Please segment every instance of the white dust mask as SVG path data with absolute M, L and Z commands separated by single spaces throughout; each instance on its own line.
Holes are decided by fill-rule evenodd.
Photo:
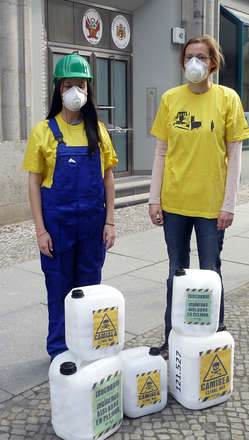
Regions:
M 67 109 L 72 111 L 76 111 L 80 110 L 80 108 L 86 104 L 87 100 L 87 92 L 83 90 L 79 87 L 78 86 L 74 86 L 62 94 L 62 98 L 63 104 Z
M 192 57 L 185 65 L 185 76 L 187 80 L 193 83 L 199 83 L 204 80 L 208 77 L 208 68 L 206 64 L 198 59 L 197 57 Z

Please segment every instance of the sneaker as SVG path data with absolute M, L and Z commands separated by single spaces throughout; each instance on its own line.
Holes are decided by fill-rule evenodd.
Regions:
M 166 360 L 168 360 L 168 355 L 169 357 L 168 350 L 168 342 L 166 342 L 161 346 L 159 347 L 160 353 L 162 357 Z
M 226 331 L 226 325 L 224 323 L 220 323 L 218 328 L 217 331 L 217 332 Z
M 161 346 L 159 348 L 160 352 L 167 351 L 168 351 L 168 342 L 166 342 Z

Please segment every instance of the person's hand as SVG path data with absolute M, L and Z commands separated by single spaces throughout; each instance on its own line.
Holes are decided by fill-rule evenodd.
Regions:
M 149 213 L 152 223 L 158 226 L 162 226 L 163 224 L 163 217 L 162 210 L 159 204 L 150 204 L 149 207 Z
M 231 226 L 232 222 L 233 222 L 234 214 L 231 213 L 226 211 L 220 211 L 218 218 L 217 225 L 217 229 L 219 230 L 223 230 L 230 226 Z
M 113 246 L 115 241 L 116 234 L 115 233 L 115 226 L 113 225 L 105 224 L 103 231 L 103 241 L 106 245 L 106 250 L 107 250 Z
M 39 249 L 43 254 L 51 258 L 53 258 L 52 251 L 53 253 L 53 245 L 52 240 L 50 234 L 46 231 L 37 236 L 37 241 Z

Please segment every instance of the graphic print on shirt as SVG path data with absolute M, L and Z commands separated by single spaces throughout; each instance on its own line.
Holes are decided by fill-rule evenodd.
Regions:
M 179 111 L 176 116 L 175 121 L 173 124 L 175 127 L 186 130 L 192 130 L 201 127 L 202 123 L 201 121 L 195 121 L 195 116 L 191 115 L 191 113 L 186 111 Z

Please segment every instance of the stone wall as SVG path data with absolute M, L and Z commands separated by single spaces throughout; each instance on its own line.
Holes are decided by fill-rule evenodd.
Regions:
M 30 0 L 1 0 L 0 5 L 0 126 L 0 149 L 1 153 L 0 170 L 0 186 L 1 190 L 0 205 L 0 224 L 10 223 L 29 217 L 29 212 L 27 201 L 27 177 L 21 171 L 21 165 L 26 144 L 27 134 L 30 130 L 31 122 L 31 51 Z

